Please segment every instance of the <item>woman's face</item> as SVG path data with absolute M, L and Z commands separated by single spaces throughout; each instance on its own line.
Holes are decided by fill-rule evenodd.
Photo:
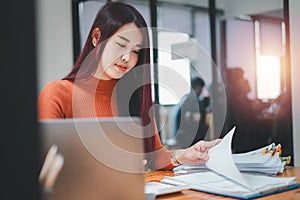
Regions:
M 94 76 L 100 79 L 104 80 L 119 79 L 129 71 L 137 64 L 139 56 L 139 51 L 141 50 L 143 41 L 143 36 L 141 32 L 134 23 L 129 23 L 122 26 L 114 35 L 109 38 L 101 56 L 99 65 Z

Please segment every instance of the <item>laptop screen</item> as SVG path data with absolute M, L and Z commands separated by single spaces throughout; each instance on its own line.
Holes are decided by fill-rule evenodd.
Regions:
M 112 117 L 114 118 L 55 119 L 39 121 L 39 126 L 42 150 L 42 154 L 41 163 L 44 162 L 41 181 L 44 182 L 55 176 L 53 183 L 47 186 L 52 188 L 50 195 L 52 199 L 73 199 L 71 200 L 81 199 L 145 199 L 144 191 L 143 140 L 143 129 L 139 118 L 125 117 Z M 46 155 L 51 154 L 50 149 L 52 150 L 52 161 L 55 153 L 60 158 L 56 164 L 56 169 L 59 168 L 58 172 L 51 173 L 51 169 L 43 170 L 47 159 L 45 159 Z

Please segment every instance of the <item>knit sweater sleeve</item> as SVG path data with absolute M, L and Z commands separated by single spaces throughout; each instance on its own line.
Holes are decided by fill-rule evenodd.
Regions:
M 67 81 L 60 80 L 58 81 L 53 81 L 46 85 L 41 92 L 38 99 L 38 118 L 39 120 L 46 119 L 65 118 L 69 118 L 68 113 L 70 113 L 72 104 L 71 100 L 72 94 L 72 87 L 73 89 L 71 82 Z
M 155 128 L 155 148 L 154 157 L 155 155 L 154 163 L 150 163 L 150 165 L 149 167 L 153 169 L 158 169 L 171 170 L 175 167 L 171 164 L 171 156 L 174 152 L 174 150 L 167 150 L 161 143 L 157 128 Z

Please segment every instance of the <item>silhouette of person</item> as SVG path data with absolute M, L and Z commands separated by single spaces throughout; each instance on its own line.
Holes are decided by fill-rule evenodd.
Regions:
M 234 68 L 228 68 L 226 71 L 226 82 L 225 84 L 227 100 L 227 110 L 224 128 L 221 137 L 223 137 L 232 127 L 236 126 L 236 130 L 233 138 L 232 149 L 235 153 L 249 151 L 256 148 L 260 147 L 260 142 L 258 142 L 256 136 L 261 127 L 258 121 L 257 116 L 263 110 L 262 103 L 258 100 L 253 100 L 249 99 L 247 95 L 251 89 L 250 85 L 247 79 L 244 78 L 244 70 L 238 67 Z
M 210 104 L 210 97 L 204 97 L 200 100 L 200 96 L 202 92 L 205 85 L 204 81 L 201 78 L 197 77 L 191 80 L 191 91 L 182 98 L 179 104 L 179 108 L 177 114 L 175 115 L 176 119 L 176 127 L 177 133 L 176 137 L 177 141 L 177 145 L 181 147 L 181 148 L 185 148 L 190 146 L 196 143 L 196 142 L 205 138 L 208 128 L 206 121 L 206 116 L 208 108 Z

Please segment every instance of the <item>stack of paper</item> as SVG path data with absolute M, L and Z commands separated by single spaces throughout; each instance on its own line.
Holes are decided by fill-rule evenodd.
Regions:
M 300 184 L 294 182 L 295 177 L 281 178 L 259 175 L 241 173 L 235 163 L 231 151 L 231 142 L 235 128 L 234 128 L 223 138 L 222 142 L 209 150 L 209 159 L 205 165 L 210 171 L 194 173 L 169 177 L 165 177 L 161 182 L 173 184 L 189 184 L 192 189 L 210 193 L 242 199 L 255 198 L 292 189 L 300 187 Z M 242 166 L 244 162 L 239 162 Z
M 236 165 L 241 172 L 258 173 L 260 173 L 268 175 L 276 175 L 283 172 L 286 165 L 286 162 L 281 160 L 281 156 L 278 154 L 274 154 L 270 153 L 266 155 L 265 150 L 272 146 L 275 146 L 275 144 L 271 144 L 266 147 L 256 150 L 247 153 L 233 154 L 233 159 Z
M 266 150 L 271 149 L 280 145 L 275 146 L 274 143 L 265 147 L 245 153 L 233 154 L 232 155 L 233 160 L 237 168 L 242 172 L 254 174 L 272 175 L 276 175 L 283 172 L 286 165 L 286 161 L 282 161 L 281 157 L 279 153 L 266 153 Z M 182 174 L 193 173 L 197 172 L 210 171 L 205 164 L 186 164 L 178 166 L 174 169 L 174 174 Z

